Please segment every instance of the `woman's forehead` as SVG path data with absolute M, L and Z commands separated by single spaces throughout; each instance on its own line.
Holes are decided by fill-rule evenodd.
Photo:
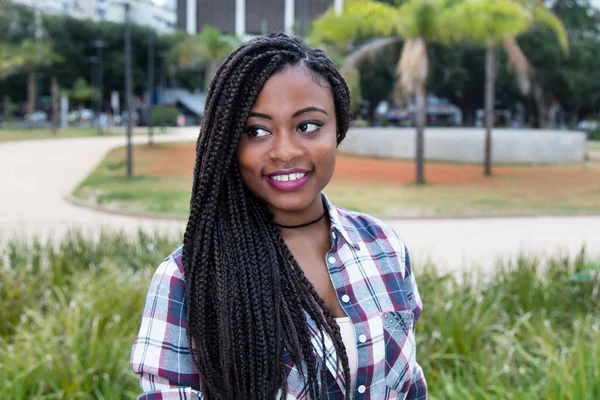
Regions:
M 274 74 L 266 81 L 255 102 L 253 109 L 264 107 L 272 108 L 286 104 L 313 103 L 317 103 L 323 106 L 334 107 L 334 99 L 331 91 L 331 87 L 326 79 L 319 74 L 302 66 L 290 66 Z

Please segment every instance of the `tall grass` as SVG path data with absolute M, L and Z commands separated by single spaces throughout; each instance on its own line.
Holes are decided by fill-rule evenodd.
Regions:
M 132 344 L 139 325 L 144 298 L 153 271 L 161 260 L 180 244 L 177 239 L 141 234 L 133 238 L 120 234 L 101 234 L 99 238 L 87 238 L 73 231 L 56 247 L 49 243 L 8 241 L 0 250 L 0 399 L 132 399 L 139 387 L 135 376 L 129 372 L 128 359 Z
M 600 261 L 589 260 L 583 253 L 575 259 L 521 259 L 513 265 L 498 265 L 494 276 L 467 275 L 460 277 L 438 274 L 433 266 L 417 266 L 419 288 L 424 301 L 424 311 L 417 325 L 418 357 L 426 375 L 431 399 L 600 399 Z M 136 238 L 120 234 L 103 234 L 93 239 L 73 231 L 57 246 L 48 243 L 7 240 L 0 248 L 0 399 L 129 399 L 139 393 L 137 379 L 130 371 L 128 363 L 131 346 L 139 325 L 144 297 L 152 274 L 158 263 L 180 244 L 180 238 L 140 234 Z

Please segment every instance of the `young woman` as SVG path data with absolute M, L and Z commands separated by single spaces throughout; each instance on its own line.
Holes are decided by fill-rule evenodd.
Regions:
M 426 382 L 416 359 L 414 325 L 421 312 L 421 302 L 405 246 L 390 227 L 373 217 L 335 207 L 322 192 L 334 174 L 337 146 L 344 138 L 349 126 L 349 90 L 332 61 L 322 51 L 307 47 L 299 38 L 272 33 L 247 42 L 231 54 L 217 72 L 210 89 L 198 143 L 189 219 L 182 247 L 166 258 L 155 273 L 148 293 L 139 334 L 133 348 L 131 365 L 141 379 L 142 399 L 375 399 L 426 399 Z

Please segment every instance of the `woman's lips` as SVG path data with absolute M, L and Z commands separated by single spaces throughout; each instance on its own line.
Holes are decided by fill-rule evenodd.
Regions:
M 312 171 L 305 172 L 292 172 L 288 174 L 274 174 L 266 177 L 268 183 L 277 189 L 283 191 L 294 191 L 299 189 L 306 184 L 308 180 L 312 175 Z

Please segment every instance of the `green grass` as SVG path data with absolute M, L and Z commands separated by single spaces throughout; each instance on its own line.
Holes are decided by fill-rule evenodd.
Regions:
M 578 165 L 560 166 L 518 167 L 486 179 L 478 178 L 474 181 L 461 182 L 461 177 L 457 176 L 457 182 L 417 185 L 410 183 L 379 182 L 365 179 L 339 179 L 336 174 L 324 191 L 336 205 L 385 218 L 440 216 L 540 215 L 551 214 L 600 213 L 600 164 L 590 162 Z M 181 217 L 186 217 L 188 213 L 194 158 L 194 144 L 158 144 L 152 147 L 137 145 L 134 152 L 134 179 L 125 178 L 125 153 L 123 149 L 114 149 L 74 192 L 74 196 L 92 204 L 110 209 L 130 212 L 155 213 Z
M 129 178 L 125 175 L 126 163 L 122 156 L 123 150 L 119 149 L 112 152 L 79 186 L 74 192 L 74 196 L 94 204 L 103 206 L 109 209 L 133 212 L 145 212 L 178 216 L 185 216 L 189 211 L 189 204 L 191 188 L 191 177 L 171 176 L 160 176 L 145 174 L 144 169 L 153 165 L 153 160 L 135 156 L 143 149 L 147 149 L 147 145 L 139 145 L 134 147 L 134 169 L 135 177 Z M 173 144 L 155 144 L 153 150 L 165 149 L 174 146 Z
M 51 129 L 47 128 L 19 129 L 15 129 L 11 128 L 5 129 L 0 128 L 0 143 L 4 142 L 22 140 L 47 139 L 62 138 L 87 137 L 92 137 L 99 136 L 98 133 L 97 128 L 85 127 L 70 127 L 68 128 L 60 129 L 56 135 L 52 133 Z M 104 136 L 120 136 L 125 134 L 123 128 L 114 128 L 116 129 L 104 131 Z M 133 132 L 137 135 L 147 134 L 147 128 L 135 128 Z M 161 134 L 160 128 L 154 130 L 155 134 Z
M 599 150 L 600 152 L 600 141 L 594 141 L 588 140 L 586 143 L 586 149 L 589 150 Z
M 577 197 L 572 195 L 555 197 L 549 196 L 529 197 L 525 195 L 491 190 L 475 186 L 462 185 L 429 185 L 419 186 L 411 184 L 399 185 L 395 184 L 338 182 L 334 181 L 324 190 L 336 205 L 385 218 L 419 217 L 478 216 L 527 215 L 586 213 L 600 213 L 600 204 L 589 200 L 600 199 L 600 192 L 592 192 L 587 196 Z M 508 185 L 505 181 L 498 185 Z
M 575 259 L 522 259 L 513 265 L 498 265 L 493 276 L 480 276 L 473 272 L 461 277 L 439 274 L 434 266 L 414 265 L 424 308 L 417 325 L 418 359 L 426 375 L 431 399 L 545 399 L 592 400 L 600 398 L 600 260 L 590 260 L 583 253 Z M 134 237 L 118 234 L 102 234 L 95 240 L 73 231 L 56 246 L 36 241 L 0 240 L 0 333 L 0 399 L 129 399 L 139 393 L 137 378 L 129 369 L 130 350 L 139 326 L 143 304 L 152 273 L 161 260 L 180 244 L 180 237 L 140 234 Z

